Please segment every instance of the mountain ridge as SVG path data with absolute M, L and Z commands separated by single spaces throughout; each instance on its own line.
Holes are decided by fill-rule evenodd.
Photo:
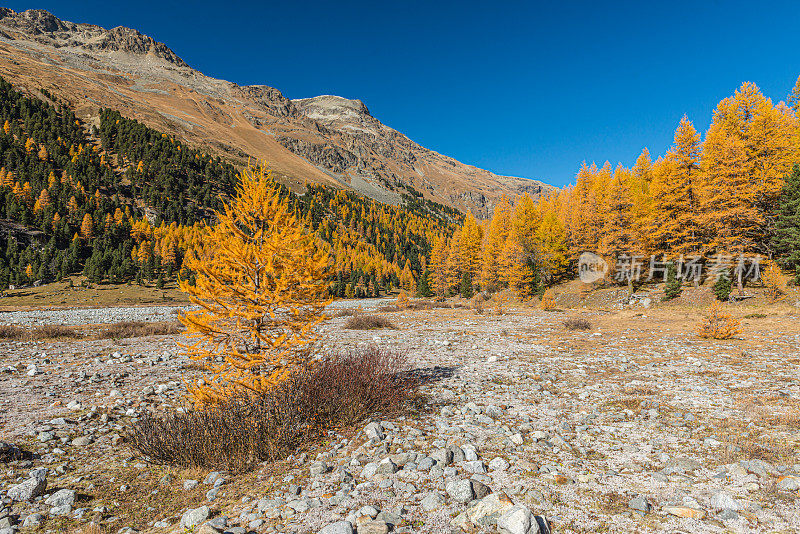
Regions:
M 279 180 L 298 192 L 306 181 L 351 189 L 382 202 L 399 203 L 403 192 L 423 197 L 486 217 L 499 198 L 527 192 L 535 196 L 554 188 L 541 182 L 517 177 L 502 176 L 461 162 L 424 147 L 372 116 L 364 101 L 329 95 L 289 100 L 279 89 L 266 85 L 241 85 L 207 76 L 192 68 L 167 46 L 136 30 L 121 26 L 108 30 L 96 25 L 64 21 L 44 10 L 30 10 L 19 13 L 0 7 L 0 74 L 17 86 L 32 92 L 43 89 L 72 104 L 81 118 L 93 123 L 102 107 L 116 109 L 155 128 L 162 129 L 243 165 L 251 157 L 264 159 L 274 169 Z

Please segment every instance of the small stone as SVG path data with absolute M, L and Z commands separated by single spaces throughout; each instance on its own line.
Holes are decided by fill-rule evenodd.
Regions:
M 379 463 L 376 470 L 376 474 L 392 474 L 397 472 L 398 468 L 396 464 L 389 458 L 385 458 Z
M 498 529 L 501 534 L 539 534 L 540 530 L 538 523 L 533 516 L 530 510 L 524 507 L 518 506 L 514 506 L 504 513 L 498 520 L 497 525 Z
M 71 445 L 77 447 L 84 447 L 89 445 L 92 441 L 92 440 L 91 436 L 81 436 L 72 440 Z
M 723 510 L 728 509 L 738 511 L 742 509 L 742 505 L 729 494 L 723 491 L 717 491 L 712 497 L 710 501 L 710 507 L 715 510 Z
M 180 527 L 183 529 L 190 529 L 201 524 L 208 519 L 210 515 L 210 511 L 208 506 L 205 505 L 198 508 L 186 510 L 183 514 L 180 521 Z
M 466 511 L 467 516 L 472 523 L 479 527 L 492 527 L 496 525 L 499 518 L 502 515 L 515 505 L 505 493 L 501 491 L 496 493 L 489 494 L 478 501 Z
M 777 489 L 783 491 L 795 491 L 800 490 L 800 476 L 792 475 L 787 475 L 779 478 L 777 484 Z
M 651 505 L 644 496 L 638 495 L 629 501 L 628 507 L 632 509 L 647 513 L 651 511 Z
M 332 523 L 324 527 L 318 531 L 318 534 L 354 534 L 353 525 L 348 521 L 341 521 Z
M 45 500 L 45 503 L 54 507 L 71 506 L 75 502 L 76 493 L 74 490 L 66 489 L 62 489 L 57 491 L 50 496 Z
M 384 430 L 380 423 L 375 422 L 371 422 L 365 426 L 364 431 L 368 439 L 375 441 L 380 441 L 384 439 Z
M 508 469 L 510 465 L 508 461 L 501 457 L 497 457 L 489 462 L 489 469 L 493 471 L 504 471 Z
M 22 527 L 36 527 L 40 526 L 44 518 L 45 517 L 38 513 L 33 513 L 28 515 L 23 522 Z
M 473 478 L 471 481 L 475 500 L 476 499 L 481 499 L 483 498 L 491 493 L 491 488 L 487 485 L 480 481 Z
M 444 504 L 444 500 L 442 496 L 437 492 L 429 492 L 422 498 L 421 503 L 423 510 L 428 511 L 432 511 L 441 508 Z
M 454 501 L 462 503 L 467 503 L 473 500 L 474 496 L 472 485 L 472 481 L 461 479 L 450 482 L 446 487 L 446 491 L 448 494 Z
M 475 460 L 473 461 L 469 461 L 463 462 L 463 466 L 465 471 L 471 473 L 486 473 L 486 467 L 483 461 L 479 460 Z
M 358 534 L 388 534 L 389 530 L 389 526 L 385 522 L 372 520 L 361 523 L 358 527 Z
M 40 496 L 44 491 L 46 487 L 46 480 L 32 477 L 14 486 L 7 491 L 7 496 L 14 501 L 30 501 L 36 497 Z
M 449 449 L 439 449 L 431 454 L 431 458 L 436 461 L 437 465 L 443 468 L 449 465 L 453 462 L 453 451 Z
M 183 486 L 184 490 L 189 491 L 195 489 L 199 484 L 200 483 L 196 480 L 190 479 L 183 481 Z
M 314 462 L 309 466 L 309 472 L 310 476 L 315 476 L 323 474 L 327 472 L 329 468 L 325 462 L 320 461 Z

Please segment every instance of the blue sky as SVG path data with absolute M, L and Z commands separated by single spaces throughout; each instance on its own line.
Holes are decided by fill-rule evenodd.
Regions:
M 347 2 L 343 1 L 293 2 L 153 2 L 43 1 L 34 4 L 10 2 L 11 9 L 45 8 L 62 19 L 108 26 L 129 25 L 166 43 L 188 63 L 208 75 L 244 84 L 269 84 L 293 99 L 331 93 L 364 101 L 375 116 L 428 148 L 498 173 L 539 179 L 560 186 L 571 182 L 582 160 L 631 165 L 645 145 L 654 154 L 663 154 L 683 113 L 703 132 L 708 126 L 714 106 L 746 80 L 756 82 L 773 101 L 784 100 L 800 72 L 800 10 L 790 2 L 469 2 Z

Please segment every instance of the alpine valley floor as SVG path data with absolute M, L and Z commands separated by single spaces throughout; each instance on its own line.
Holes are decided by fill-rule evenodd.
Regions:
M 12 459 L 9 447 L 0 450 L 0 531 L 87 530 L 92 520 L 105 532 L 320 532 L 346 532 L 347 522 L 359 532 L 495 532 L 498 517 L 516 505 L 550 521 L 554 532 L 765 532 L 797 532 L 800 528 L 800 308 L 788 305 L 761 310 L 739 309 L 744 325 L 742 339 L 711 341 L 698 338 L 694 331 L 701 309 L 686 307 L 579 309 L 548 312 L 519 304 L 500 315 L 463 308 L 383 312 L 398 328 L 369 331 L 345 330 L 346 317 L 334 317 L 324 327 L 326 351 L 338 351 L 371 344 L 406 352 L 409 365 L 428 378 L 420 389 L 427 403 L 421 411 L 336 433 L 287 459 L 238 476 L 149 464 L 122 439 L 126 423 L 148 409 L 160 410 L 183 404 L 185 381 L 200 371 L 178 352 L 175 335 L 103 340 L 0 341 L 0 440 L 35 454 L 32 459 Z M 46 468 L 46 488 L 38 498 L 11 502 L 9 489 L 28 480 L 32 469 Z M 566 330 L 563 320 L 582 316 L 593 325 L 589 331 Z M 361 306 L 370 314 L 381 302 L 337 302 L 336 307 Z M 55 324 L 65 324 L 72 309 L 47 313 Z M 24 324 L 26 316 L 3 316 L 0 321 Z M 153 320 L 163 320 L 164 309 L 159 308 Z

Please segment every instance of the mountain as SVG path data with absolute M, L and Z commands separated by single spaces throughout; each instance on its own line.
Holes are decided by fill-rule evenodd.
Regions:
M 0 7 L 0 75 L 23 91 L 47 100 L 48 95 L 71 104 L 77 116 L 91 124 L 99 125 L 100 108 L 110 108 L 205 150 L 243 165 L 250 156 L 266 160 L 281 182 L 298 192 L 306 182 L 343 187 L 386 203 L 399 203 L 401 193 L 409 193 L 485 217 L 501 195 L 515 196 L 525 191 L 535 196 L 553 187 L 525 178 L 502 176 L 466 164 L 425 148 L 373 117 L 364 102 L 327 95 L 290 101 L 277 89 L 265 85 L 243 86 L 206 76 L 189 66 L 167 46 L 131 28 L 119 27 L 108 30 L 96 25 L 66 22 L 43 10 L 14 11 Z

